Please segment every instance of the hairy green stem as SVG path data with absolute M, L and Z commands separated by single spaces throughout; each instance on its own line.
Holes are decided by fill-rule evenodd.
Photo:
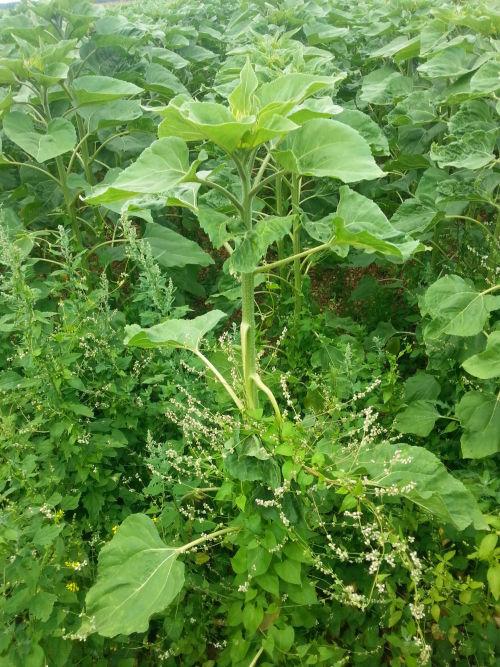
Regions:
M 83 250 L 84 247 L 80 229 L 74 208 L 74 200 L 67 185 L 67 175 L 61 155 L 55 158 L 60 182 L 67 211 L 75 239 L 79 250 Z
M 259 408 L 257 387 L 254 381 L 254 377 L 257 373 L 256 350 L 256 330 L 255 313 L 254 290 L 254 273 L 244 273 L 241 277 L 242 301 L 242 313 L 240 329 L 242 356 L 242 365 L 245 394 L 247 408 L 251 410 Z
M 255 299 L 254 291 L 255 287 L 255 277 L 253 273 L 241 273 L 242 309 L 242 313 L 240 329 L 243 379 L 246 404 L 247 409 L 252 410 L 259 407 L 257 387 L 252 376 L 257 375 L 256 340 Z M 242 224 L 246 230 L 251 231 L 253 223 L 252 207 L 253 197 L 251 193 L 251 175 L 252 163 L 248 155 L 248 162 L 243 161 L 236 157 L 234 159 L 241 181 L 242 190 L 241 213 Z
M 276 208 L 276 212 L 277 216 L 285 216 L 286 212 L 285 203 L 283 194 L 283 179 L 281 175 L 277 175 L 275 186 Z M 283 238 L 277 242 L 278 261 L 284 259 L 285 255 L 284 243 Z M 279 269 L 279 273 L 280 277 L 284 280 L 285 279 L 283 267 L 282 265 Z
M 184 553 L 199 545 L 211 540 L 229 533 L 236 532 L 241 529 L 237 527 L 229 527 L 227 528 L 221 529 L 208 534 L 190 542 L 176 549 L 180 553 Z
M 296 261 L 314 254 L 331 249 L 332 241 L 320 245 L 303 251 L 299 253 L 268 264 L 259 266 L 255 269 L 255 273 L 267 273 L 274 269 Z
M 301 233 L 300 212 L 299 208 L 300 204 L 300 198 L 301 184 L 300 177 L 294 174 L 292 176 L 291 200 L 293 219 L 292 235 L 293 251 L 294 258 L 293 262 L 294 292 L 294 318 L 296 321 L 299 317 L 302 309 L 302 275 L 300 259 L 301 247 Z

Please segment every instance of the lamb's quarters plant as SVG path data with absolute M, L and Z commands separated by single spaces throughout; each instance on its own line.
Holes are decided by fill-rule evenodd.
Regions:
M 435 521 L 462 531 L 472 524 L 480 530 L 488 526 L 469 491 L 449 474 L 433 454 L 422 448 L 386 441 L 373 410 L 336 405 L 327 417 L 310 415 L 304 422 L 277 424 L 265 419 L 245 424 L 210 412 L 191 396 L 186 403 L 174 401 L 171 417 L 184 431 L 183 439 L 151 444 L 152 493 L 170 498 L 157 525 L 144 515 L 130 515 L 100 555 L 97 582 L 87 595 L 86 615 L 77 638 L 96 632 L 108 636 L 144 631 L 152 614 L 168 607 L 165 628 L 176 622 L 175 596 L 180 595 L 181 607 L 200 594 L 197 582 L 201 565 L 219 584 L 213 601 L 207 601 L 216 617 L 224 620 L 211 638 L 217 648 L 217 664 L 242 665 L 263 653 L 272 664 L 299 664 L 300 658 L 313 655 L 322 645 L 325 655 L 342 657 L 352 654 L 334 619 L 342 608 L 381 615 L 386 629 L 401 623 L 412 634 L 411 645 L 399 646 L 403 653 L 427 664 L 430 652 L 423 635 L 423 620 L 434 604 L 430 586 L 439 586 L 428 570 L 430 564 L 415 542 L 411 532 L 426 533 L 431 541 L 437 538 Z M 172 517 L 177 498 L 182 504 L 182 523 Z M 318 622 L 335 639 L 328 641 L 318 626 Z M 232 572 L 226 571 L 229 558 Z M 375 653 L 382 649 L 382 638 Z

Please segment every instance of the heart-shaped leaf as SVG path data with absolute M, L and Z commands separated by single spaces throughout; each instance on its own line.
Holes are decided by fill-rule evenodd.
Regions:
M 456 414 L 464 431 L 461 440 L 462 453 L 464 457 L 476 459 L 491 455 L 500 451 L 500 394 L 496 396 L 486 392 L 470 391 L 463 396 L 456 408 Z
M 470 357 L 463 362 L 462 366 L 469 374 L 482 379 L 490 379 L 496 377 L 500 377 L 500 331 L 494 331 L 488 337 L 486 348 L 484 351 Z
M 107 102 L 113 100 L 120 99 L 137 95 L 142 92 L 141 88 L 132 83 L 111 77 L 107 76 L 86 75 L 74 79 L 72 86 L 72 92 L 78 104 L 83 104 L 99 102 Z
M 204 252 L 196 242 L 186 238 L 174 231 L 168 228 L 153 222 L 146 225 L 144 237 L 148 242 L 151 247 L 154 258 L 160 265 L 166 268 L 177 267 L 183 267 L 187 265 L 192 265 L 207 266 L 214 263 L 212 258 L 208 254 Z
M 149 328 L 142 328 L 137 325 L 126 326 L 125 344 L 130 346 L 144 348 L 177 348 L 189 350 L 194 352 L 198 351 L 201 340 L 208 332 L 216 326 L 221 319 L 225 318 L 226 314 L 218 310 L 214 310 L 190 320 L 171 319 Z
M 180 550 L 166 545 L 160 538 L 152 520 L 143 514 L 134 514 L 125 519 L 110 542 L 104 546 L 99 555 L 97 581 L 86 595 L 86 608 L 88 619 L 83 622 L 80 632 L 83 636 L 96 632 L 105 637 L 114 637 L 120 634 L 127 635 L 137 632 L 145 632 L 148 628 L 150 616 L 162 611 L 172 603 L 184 585 L 184 564 L 177 560 Z
M 42 133 L 36 130 L 30 116 L 17 111 L 12 111 L 5 115 L 3 121 L 3 129 L 7 137 L 35 159 L 36 161 L 41 163 L 72 150 L 76 144 L 76 130 L 69 120 L 62 118 L 51 120 L 48 124 L 46 132 Z
M 353 182 L 368 179 L 378 178 L 384 175 L 373 159 L 369 145 L 366 141 L 357 131 L 345 124 L 330 119 L 315 119 L 307 122 L 298 129 L 290 133 L 279 145 L 279 150 L 274 151 L 277 160 L 285 169 L 293 173 L 312 176 L 337 178 L 344 182 Z
M 438 458 L 426 448 L 399 443 L 395 444 L 385 443 L 361 450 L 355 462 L 348 461 L 347 465 L 363 468 L 367 471 L 369 477 L 383 488 L 392 489 L 391 496 L 397 488 L 399 494 L 425 509 L 442 521 L 452 524 L 459 530 L 463 530 L 472 523 L 476 529 L 487 529 L 487 524 L 474 497 L 461 481 L 452 476 Z M 345 468 L 346 462 L 341 460 L 341 465 Z
M 456 275 L 447 275 L 432 284 L 425 293 L 421 303 L 421 310 L 424 315 L 429 315 L 434 319 L 425 329 L 426 338 L 436 338 L 444 334 L 459 336 L 473 336 L 481 332 L 488 319 L 490 312 L 500 308 L 500 297 L 478 291 L 471 283 Z
M 97 186 L 85 200 L 89 203 L 95 205 L 108 203 L 134 197 L 141 194 L 167 193 L 170 189 L 184 181 L 190 180 L 191 175 L 199 162 L 189 164 L 189 153 L 186 143 L 177 137 L 169 137 L 155 141 L 147 148 L 143 152 L 134 163 L 124 170 L 112 184 Z

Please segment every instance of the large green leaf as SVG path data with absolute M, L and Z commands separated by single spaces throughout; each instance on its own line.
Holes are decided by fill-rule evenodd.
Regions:
M 488 337 L 486 348 L 484 351 L 470 357 L 463 362 L 462 366 L 470 374 L 483 379 L 490 379 L 496 377 L 500 377 L 500 331 L 494 331 Z
M 469 169 L 473 170 L 482 168 L 491 163 L 496 159 L 493 153 L 496 141 L 496 132 L 492 131 L 488 132 L 481 130 L 476 130 L 465 134 L 444 144 L 433 143 L 430 152 L 430 156 L 440 167 L 449 166 L 462 169 Z
M 187 265 L 192 265 L 207 266 L 214 263 L 210 255 L 204 252 L 197 243 L 183 236 L 168 228 L 156 223 L 150 223 L 146 225 L 144 237 L 148 242 L 151 247 L 153 255 L 157 262 L 162 266 L 166 268 L 175 267 L 183 267 Z
M 354 129 L 340 122 L 327 119 L 315 119 L 307 122 L 298 129 L 290 133 L 279 145 L 279 149 L 274 152 L 277 160 L 285 169 L 293 173 L 312 176 L 337 178 L 345 182 L 350 182 L 378 178 L 384 175 L 373 159 L 369 145 L 363 137 Z
M 148 194 L 165 193 L 182 182 L 190 180 L 194 165 L 189 165 L 189 153 L 187 145 L 183 140 L 176 137 L 168 137 L 156 141 L 146 148 L 133 164 L 128 167 L 110 184 L 97 186 L 87 198 L 88 203 L 95 205 L 124 200 L 142 194 Z
M 456 414 L 464 431 L 461 439 L 462 453 L 465 458 L 482 458 L 497 453 L 500 449 L 500 394 L 496 396 L 485 392 L 472 391 L 465 394 L 456 407 Z
M 159 127 L 158 132 L 160 137 L 179 137 L 187 141 L 196 141 L 209 140 L 231 153 L 239 146 L 243 137 L 252 127 L 255 121 L 253 117 L 237 120 L 227 107 L 217 103 L 209 102 L 197 102 L 185 96 L 181 95 L 172 99 L 168 106 L 157 111 L 164 118 Z
M 412 91 L 413 82 L 410 77 L 406 77 L 399 72 L 389 67 L 385 67 L 376 70 L 363 77 L 361 89 L 358 99 L 360 103 L 369 104 L 386 105 L 393 104 L 395 99 L 405 97 Z
M 477 291 L 473 284 L 454 274 L 443 277 L 430 286 L 425 293 L 421 303 L 421 310 L 424 315 L 429 315 L 435 319 L 426 327 L 425 334 L 427 338 L 436 338 L 443 334 L 459 336 L 473 336 L 481 332 L 488 319 L 490 312 L 500 308 L 500 297 Z
M 469 53 L 461 46 L 453 46 L 444 49 L 418 67 L 418 71 L 425 76 L 432 78 L 446 77 L 447 78 L 454 78 L 459 77 L 478 68 L 485 61 Z
M 76 130 L 70 121 L 63 118 L 54 119 L 49 122 L 45 133 L 38 132 L 34 127 L 31 117 L 21 112 L 14 111 L 6 114 L 3 119 L 3 129 L 7 137 L 40 163 L 63 154 L 73 149 L 76 144 Z
M 484 64 L 475 72 L 470 81 L 470 86 L 472 91 L 479 92 L 486 94 L 494 92 L 500 89 L 500 62 L 492 60 Z
M 423 231 L 429 227 L 435 219 L 438 213 L 436 209 L 425 204 L 416 198 L 408 198 L 398 208 L 392 216 L 390 221 L 393 226 L 402 233 L 406 233 L 411 234 L 415 232 Z
M 397 495 L 403 496 L 429 512 L 442 521 L 453 524 L 457 529 L 462 530 L 472 524 L 478 529 L 487 529 L 487 524 L 474 498 L 462 482 L 450 475 L 439 459 L 427 449 L 400 443 L 394 444 L 385 443 L 366 449 L 362 449 L 356 462 L 357 467 L 366 469 L 368 476 L 382 488 L 391 489 L 391 496 L 397 488 Z
M 144 348 L 180 348 L 197 352 L 203 336 L 216 326 L 221 319 L 225 318 L 226 314 L 218 310 L 214 310 L 190 320 L 171 319 L 149 328 L 142 328 L 137 325 L 130 325 L 125 328 L 125 344 L 130 346 Z
M 382 155 L 390 155 L 389 145 L 387 138 L 381 128 L 374 122 L 370 116 L 356 109 L 345 109 L 340 113 L 336 114 L 335 119 L 348 125 L 358 131 L 361 135 L 369 144 L 374 153 Z
M 72 92 L 78 104 L 83 104 L 99 102 L 104 102 L 134 96 L 142 92 L 141 88 L 132 83 L 107 76 L 86 75 L 74 79 L 72 86 Z
M 99 555 L 97 581 L 86 595 L 86 610 L 88 618 L 82 625 L 81 634 L 86 635 L 96 632 L 106 637 L 113 637 L 120 634 L 127 635 L 137 632 L 147 632 L 150 617 L 154 614 L 162 611 L 172 603 L 184 585 L 184 564 L 177 560 L 180 550 L 167 546 L 160 538 L 152 520 L 143 514 L 134 514 L 125 519 L 110 542 L 104 546 Z
M 147 90 L 151 90 L 167 96 L 172 97 L 179 94 L 183 94 L 188 92 L 183 83 L 170 71 L 158 63 L 152 63 L 145 69 L 144 81 L 144 85 Z
M 92 103 L 80 106 L 77 109 L 78 115 L 85 119 L 88 124 L 89 131 L 93 132 L 98 128 L 125 122 L 142 117 L 142 110 L 140 100 L 113 100 L 109 102 L 104 102 Z
M 397 415 L 393 424 L 394 428 L 401 433 L 409 433 L 424 437 L 428 436 L 434 427 L 435 423 L 440 416 L 436 408 L 433 400 L 424 399 L 420 399 L 414 401 Z

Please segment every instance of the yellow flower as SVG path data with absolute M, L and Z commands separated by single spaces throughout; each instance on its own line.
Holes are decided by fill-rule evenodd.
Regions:
M 117 531 L 119 527 L 118 525 L 114 525 L 113 527 L 112 525 L 112 532 L 114 535 Z
M 65 564 L 65 566 L 76 571 L 76 570 L 80 569 L 80 562 L 78 561 L 66 561 Z
M 75 592 L 79 591 L 79 587 L 77 583 L 72 581 L 67 583 L 66 584 L 66 589 L 71 592 Z

